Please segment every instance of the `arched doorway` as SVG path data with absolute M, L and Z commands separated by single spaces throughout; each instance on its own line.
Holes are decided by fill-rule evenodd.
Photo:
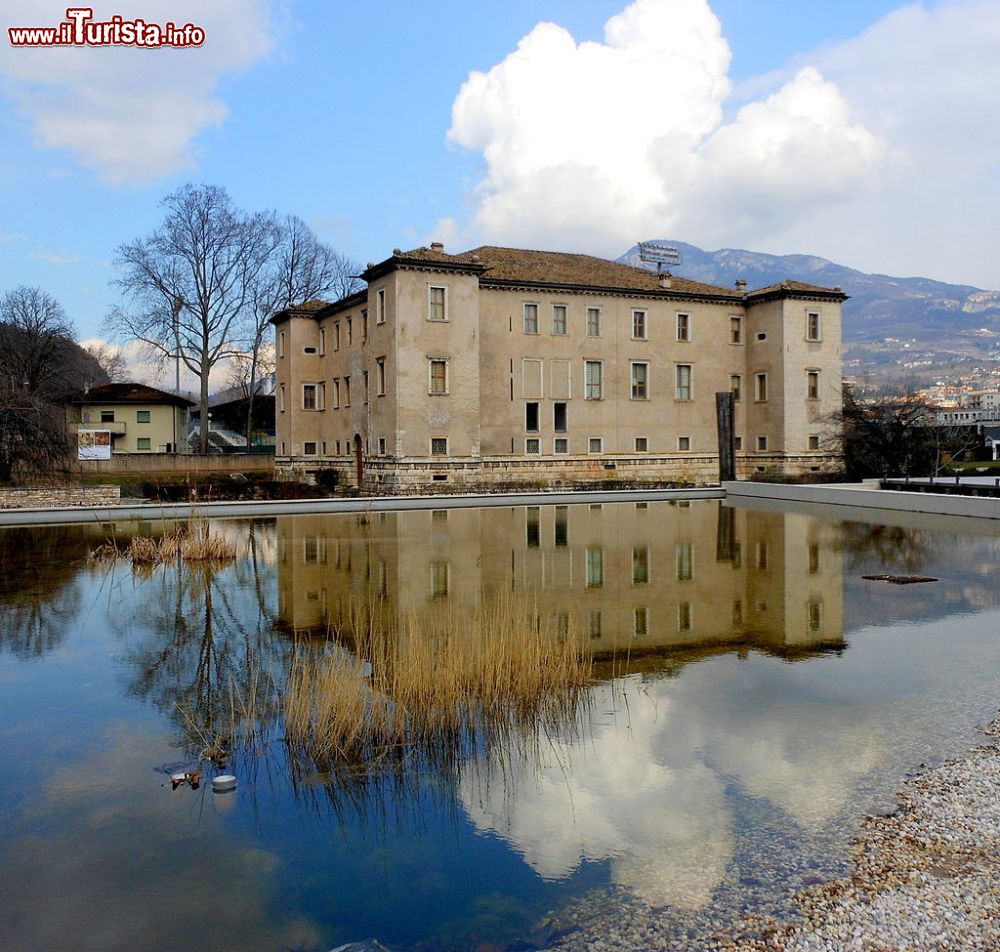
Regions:
M 354 450 L 357 488 L 361 488 L 363 483 L 363 478 L 364 464 L 362 442 L 360 435 L 356 434 L 354 438 Z

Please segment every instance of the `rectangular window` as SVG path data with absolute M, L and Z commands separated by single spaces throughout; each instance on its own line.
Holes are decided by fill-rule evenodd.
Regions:
M 690 451 L 691 447 L 691 438 L 688 436 L 678 436 L 678 451 L 685 452 Z
M 591 437 L 588 441 L 588 452 L 594 454 L 598 454 L 603 452 L 603 439 L 598 437 Z
M 647 311 L 637 309 L 632 311 L 632 339 L 643 340 L 647 339 Z
M 151 411 L 147 410 L 138 410 L 136 413 L 136 419 L 137 423 L 151 423 Z
M 438 456 L 448 456 L 448 442 L 447 438 L 439 437 L 431 438 L 431 455 Z
M 429 393 L 435 395 L 443 395 L 448 393 L 447 384 L 447 365 L 448 363 L 446 359 L 431 359 L 429 362 Z
M 540 455 L 540 439 L 536 437 L 533 438 L 527 438 L 525 441 L 525 453 L 528 455 Z
M 568 439 L 564 437 L 554 439 L 553 449 L 555 454 L 568 454 Z
M 317 443 L 314 441 L 307 441 L 303 443 L 303 455 L 313 456 L 317 455 Z
M 687 342 L 691 340 L 690 314 L 686 313 L 677 313 L 676 318 L 676 337 L 677 341 Z
M 151 451 L 151 437 L 139 437 L 137 440 L 137 449 L 140 451 Z
M 349 375 L 344 377 L 343 381 L 344 405 L 346 407 L 350 407 L 351 403 L 351 378 Z
M 763 435 L 758 435 L 756 440 L 757 452 L 766 452 L 768 448 L 768 440 L 767 436 Z
M 363 377 L 363 388 L 364 402 L 366 405 L 369 401 L 369 373 L 365 370 L 362 375 Z
M 633 362 L 631 365 L 631 400 L 648 400 L 648 363 L 642 362 Z
M 553 335 L 565 335 L 567 332 L 567 308 L 563 305 L 554 305 L 552 313 L 552 331 Z
M 100 422 L 115 422 L 115 412 L 112 410 L 101 410 L 100 413 Z
M 766 402 L 768 398 L 768 378 L 766 373 L 757 373 L 755 376 L 755 398 L 757 402 Z
M 527 548 L 540 548 L 540 511 L 539 507 L 527 507 L 526 512 L 526 544 Z
M 692 399 L 692 366 L 687 364 L 678 364 L 675 368 L 675 399 L 688 401 Z
M 326 395 L 325 382 L 322 382 L 317 385 L 317 407 L 320 411 L 326 409 Z
M 648 546 L 632 547 L 632 584 L 645 584 L 649 582 L 649 551 Z
M 538 304 L 523 304 L 523 328 L 525 333 L 534 334 L 538 333 Z
M 361 313 L 362 323 L 362 342 L 367 341 L 368 337 L 368 309 L 363 309 Z
M 590 400 L 599 400 L 603 398 L 602 383 L 602 361 L 588 360 L 585 363 L 585 399 Z
M 808 574 L 815 575 L 819 573 L 820 564 L 819 547 L 815 542 L 808 545 Z
M 386 390 L 385 357 L 376 358 L 376 386 L 378 395 L 385 395 Z
M 734 374 L 729 376 L 729 388 L 733 396 L 734 402 L 738 403 L 741 402 L 742 396 L 742 376 L 738 374 Z
M 353 343 L 353 320 L 349 316 L 346 320 L 347 340 L 347 344 L 350 345 Z
M 734 443 L 734 449 L 737 451 L 741 451 L 743 447 L 742 444 L 743 443 L 742 436 L 735 436 L 733 441 Z
M 278 357 L 285 357 L 285 331 L 280 331 L 278 335 Z
M 539 403 L 535 402 L 528 402 L 525 406 L 525 431 L 533 433 L 539 431 Z
M 595 307 L 587 308 L 587 337 L 596 337 L 600 336 L 601 313 L 600 308 Z
M 286 389 L 284 384 L 281 384 L 279 388 L 279 406 L 280 412 L 285 412 L 286 408 L 286 401 L 285 397 L 286 393 Z
M 377 442 L 378 450 L 378 455 L 382 456 L 386 455 L 386 437 L 379 437 Z
M 819 371 L 807 371 L 807 399 L 814 400 L 819 400 L 819 386 L 820 375 Z
M 554 432 L 559 433 L 566 433 L 568 428 L 567 404 L 563 402 L 555 402 L 553 405 L 553 422 Z
M 815 451 L 820 449 L 820 439 L 818 435 L 808 435 L 808 450 Z
M 332 380 L 333 388 L 333 408 L 339 408 L 341 404 L 341 383 L 340 378 L 335 378 Z
M 813 634 L 820 632 L 822 627 L 822 603 L 815 599 L 811 599 L 808 603 L 807 607 L 808 611 L 808 622 L 809 632 Z
M 376 292 L 376 323 L 381 324 L 385 323 L 386 317 L 385 294 L 385 288 L 379 288 Z
M 586 574 L 586 587 L 591 588 L 601 587 L 603 584 L 603 549 L 599 547 L 588 547 L 586 550 L 585 560 Z
M 679 543 L 675 546 L 676 568 L 676 577 L 678 581 L 686 581 L 692 579 L 693 575 L 692 554 L 692 547 L 690 543 Z
M 449 595 L 450 565 L 447 561 L 432 561 L 430 565 L 430 595 L 431 599 L 440 599 L 445 598 Z
M 692 626 L 692 612 L 690 602 L 684 602 L 678 603 L 678 632 L 687 632 L 691 630 Z
M 447 321 L 447 303 L 446 286 L 428 286 L 428 320 L 442 322 Z
M 729 340 L 731 344 L 737 345 L 742 344 L 742 317 L 734 315 L 729 318 Z
M 817 311 L 809 311 L 806 316 L 806 340 L 816 342 L 821 340 L 821 314 Z
M 600 611 L 593 611 L 589 613 L 588 624 L 588 634 L 591 639 L 597 639 L 602 637 L 602 616 Z
M 326 354 L 326 332 L 325 328 L 320 328 L 319 333 L 319 353 L 321 356 Z
M 334 351 L 339 351 L 340 347 L 340 321 L 333 323 L 334 339 Z
M 554 536 L 554 545 L 557 547 L 568 547 L 568 506 L 556 506 L 555 511 Z
M 315 384 L 302 384 L 302 410 L 314 410 L 318 409 L 317 402 L 317 388 Z
M 337 457 L 341 455 L 341 442 L 342 441 L 338 440 L 335 443 L 336 453 Z
M 634 609 L 634 624 L 633 628 L 634 636 L 639 637 L 645 636 L 648 631 L 648 612 L 646 607 L 639 607 Z

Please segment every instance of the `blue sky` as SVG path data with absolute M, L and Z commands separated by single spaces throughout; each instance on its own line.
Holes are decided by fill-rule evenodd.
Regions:
M 114 298 L 112 261 L 117 244 L 149 233 L 160 220 L 159 199 L 188 180 L 224 185 L 239 205 L 297 213 L 338 249 L 364 262 L 439 236 L 456 249 L 485 241 L 619 255 L 638 238 L 669 237 L 706 246 L 820 254 L 865 270 L 920 274 L 996 288 L 996 201 L 1000 196 L 1000 139 L 993 91 L 999 84 L 1000 11 L 996 0 L 957 0 L 907 5 L 879 0 L 711 0 L 574 0 L 513 0 L 505 4 L 220 0 L 210 3 L 129 0 L 94 12 L 202 23 L 209 37 L 203 48 L 184 51 L 10 49 L 6 27 L 59 22 L 66 4 L 32 0 L 5 11 L 0 49 L 0 291 L 20 283 L 45 287 L 63 303 L 83 337 L 95 336 Z M 475 70 L 483 76 L 477 88 L 462 88 Z

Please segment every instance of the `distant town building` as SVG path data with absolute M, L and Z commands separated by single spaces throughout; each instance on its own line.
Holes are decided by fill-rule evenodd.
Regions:
M 110 454 L 133 453 L 189 453 L 187 438 L 189 410 L 195 404 L 186 398 L 137 383 L 113 383 L 89 388 L 66 403 L 67 430 L 75 436 L 83 458 L 95 458 L 96 447 L 110 446 Z M 88 447 L 95 447 L 88 456 Z
M 277 467 L 309 473 L 332 467 L 353 483 L 372 488 L 403 488 L 428 484 L 563 483 L 609 478 L 702 482 L 717 479 L 716 392 L 734 392 L 738 469 L 743 474 L 793 475 L 837 470 L 841 461 L 824 439 L 830 416 L 841 407 L 841 290 L 790 281 L 755 290 L 717 287 L 584 255 L 483 247 L 455 255 L 435 243 L 370 265 L 362 275 L 368 288 L 337 303 L 309 302 L 275 315 L 277 366 Z

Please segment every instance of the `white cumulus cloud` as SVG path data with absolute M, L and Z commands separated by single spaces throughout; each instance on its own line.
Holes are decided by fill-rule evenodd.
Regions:
M 861 186 L 882 161 L 884 147 L 878 136 L 854 119 L 847 100 L 816 68 L 805 68 L 766 100 L 747 104 L 727 123 L 724 110 L 732 90 L 729 78 L 730 50 L 707 0 L 637 0 L 605 24 L 604 42 L 577 42 L 564 28 L 547 22 L 537 25 L 508 57 L 487 72 L 472 73 L 454 101 L 450 141 L 483 154 L 486 172 L 477 192 L 478 206 L 470 230 L 489 240 L 615 253 L 637 238 L 670 235 L 709 242 L 715 226 L 706 213 L 755 217 L 764 208 L 771 229 L 788 225 L 809 206 L 836 201 Z
M 29 119 L 36 142 L 44 147 L 68 150 L 81 165 L 95 169 L 106 182 L 144 183 L 195 165 L 194 141 L 201 132 L 222 123 L 228 110 L 215 89 L 223 76 L 245 68 L 271 51 L 274 26 L 271 0 L 214 0 L 210 3 L 180 0 L 167 4 L 145 0 L 121 0 L 112 10 L 126 19 L 142 18 L 148 22 L 192 23 L 205 29 L 206 39 L 202 47 L 185 49 L 91 48 L 16 48 L 0 42 L 0 86 Z M 23 0 L 10 13 L 5 26 L 54 26 L 65 19 L 66 0 Z M 95 21 L 111 16 L 95 7 Z

